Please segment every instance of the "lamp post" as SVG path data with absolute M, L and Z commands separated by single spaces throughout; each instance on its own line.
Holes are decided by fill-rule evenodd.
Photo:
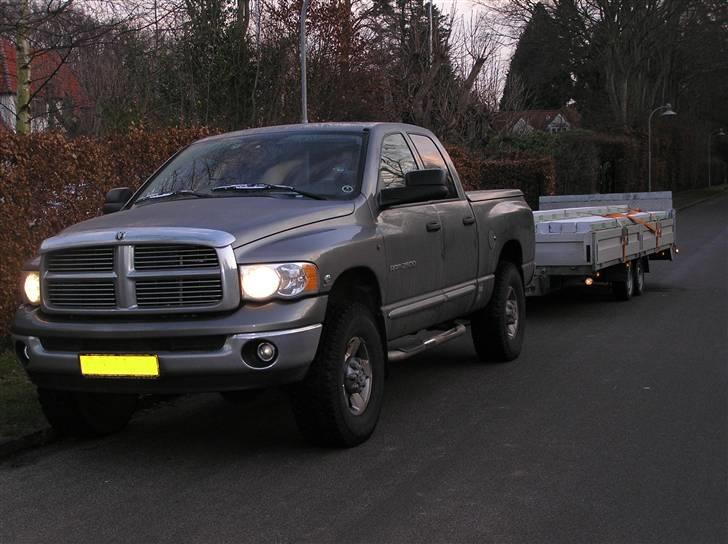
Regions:
M 673 116 L 678 114 L 672 109 L 671 103 L 666 103 L 665 105 L 655 108 L 650 114 L 648 120 L 648 192 L 651 192 L 652 188 L 652 142 L 651 144 L 652 136 L 652 119 L 655 113 L 662 111 L 661 116 Z
M 306 19 L 307 11 L 311 0 L 303 0 L 301 9 L 300 22 L 300 52 L 301 74 L 301 122 L 304 124 L 308 123 L 307 108 L 307 86 L 306 63 Z
M 711 171 L 712 149 L 712 140 L 713 136 L 722 137 L 726 136 L 726 134 L 722 128 L 721 128 L 716 131 L 710 132 L 708 140 L 708 187 L 711 188 Z

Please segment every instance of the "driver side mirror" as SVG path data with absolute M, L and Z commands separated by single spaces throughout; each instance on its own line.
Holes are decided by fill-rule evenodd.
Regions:
M 116 212 L 120 210 L 133 195 L 134 191 L 126 186 L 121 188 L 114 188 L 107 192 L 104 204 L 102 208 L 102 213 L 105 214 Z
M 431 200 L 446 198 L 449 193 L 449 188 L 447 182 L 447 175 L 445 171 L 440 169 L 425 169 L 411 171 L 405 174 L 405 186 L 380 190 L 380 204 L 383 208 L 401 204 L 424 202 Z

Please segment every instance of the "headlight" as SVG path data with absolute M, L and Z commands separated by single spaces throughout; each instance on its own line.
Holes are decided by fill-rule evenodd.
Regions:
M 24 271 L 22 278 L 22 289 L 25 301 L 27 303 L 34 305 L 39 305 L 41 300 L 40 289 L 40 276 L 38 271 Z
M 250 265 L 239 266 L 242 298 L 250 300 L 263 300 L 275 297 L 290 298 L 302 295 L 316 293 L 319 286 L 318 269 L 313 263 L 282 263 L 280 264 Z

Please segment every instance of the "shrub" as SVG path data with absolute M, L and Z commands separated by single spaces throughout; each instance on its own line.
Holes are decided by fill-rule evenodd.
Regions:
M 19 301 L 18 278 L 24 262 L 35 255 L 42 240 L 55 234 L 67 226 L 99 214 L 105 192 L 116 186 L 138 187 L 163 161 L 185 145 L 210 133 L 207 128 L 173 129 L 161 132 L 147 132 L 137 127 L 127 133 L 102 139 L 81 138 L 70 140 L 58 133 L 45 133 L 23 136 L 4 134 L 0 141 L 0 247 L 3 251 L 3 257 L 0 261 L 0 277 L 5 280 L 0 285 L 0 338 L 6 335 L 13 312 Z

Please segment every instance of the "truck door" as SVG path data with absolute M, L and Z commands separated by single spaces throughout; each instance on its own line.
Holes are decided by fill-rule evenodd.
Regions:
M 440 311 L 444 298 L 441 291 L 442 279 L 442 228 L 435 206 L 430 203 L 417 203 L 394 206 L 380 211 L 377 221 L 377 229 L 383 240 L 387 266 L 385 313 L 389 326 L 389 333 L 392 338 L 417 331 L 440 322 Z M 404 176 L 407 172 L 417 169 L 417 163 L 407 142 L 401 132 L 385 136 L 382 144 L 378 183 L 379 189 L 405 186 Z
M 478 240 L 477 225 L 470 204 L 464 196 L 459 194 L 451 172 L 441 152 L 435 142 L 427 135 L 410 133 L 409 135 L 422 162 L 424 168 L 438 168 L 448 172 L 450 191 L 449 197 L 433 203 L 438 213 L 442 227 L 442 257 L 443 265 L 442 288 L 447 300 L 443 306 L 441 319 L 448 320 L 463 316 L 469 311 L 475 299 L 478 258 Z

